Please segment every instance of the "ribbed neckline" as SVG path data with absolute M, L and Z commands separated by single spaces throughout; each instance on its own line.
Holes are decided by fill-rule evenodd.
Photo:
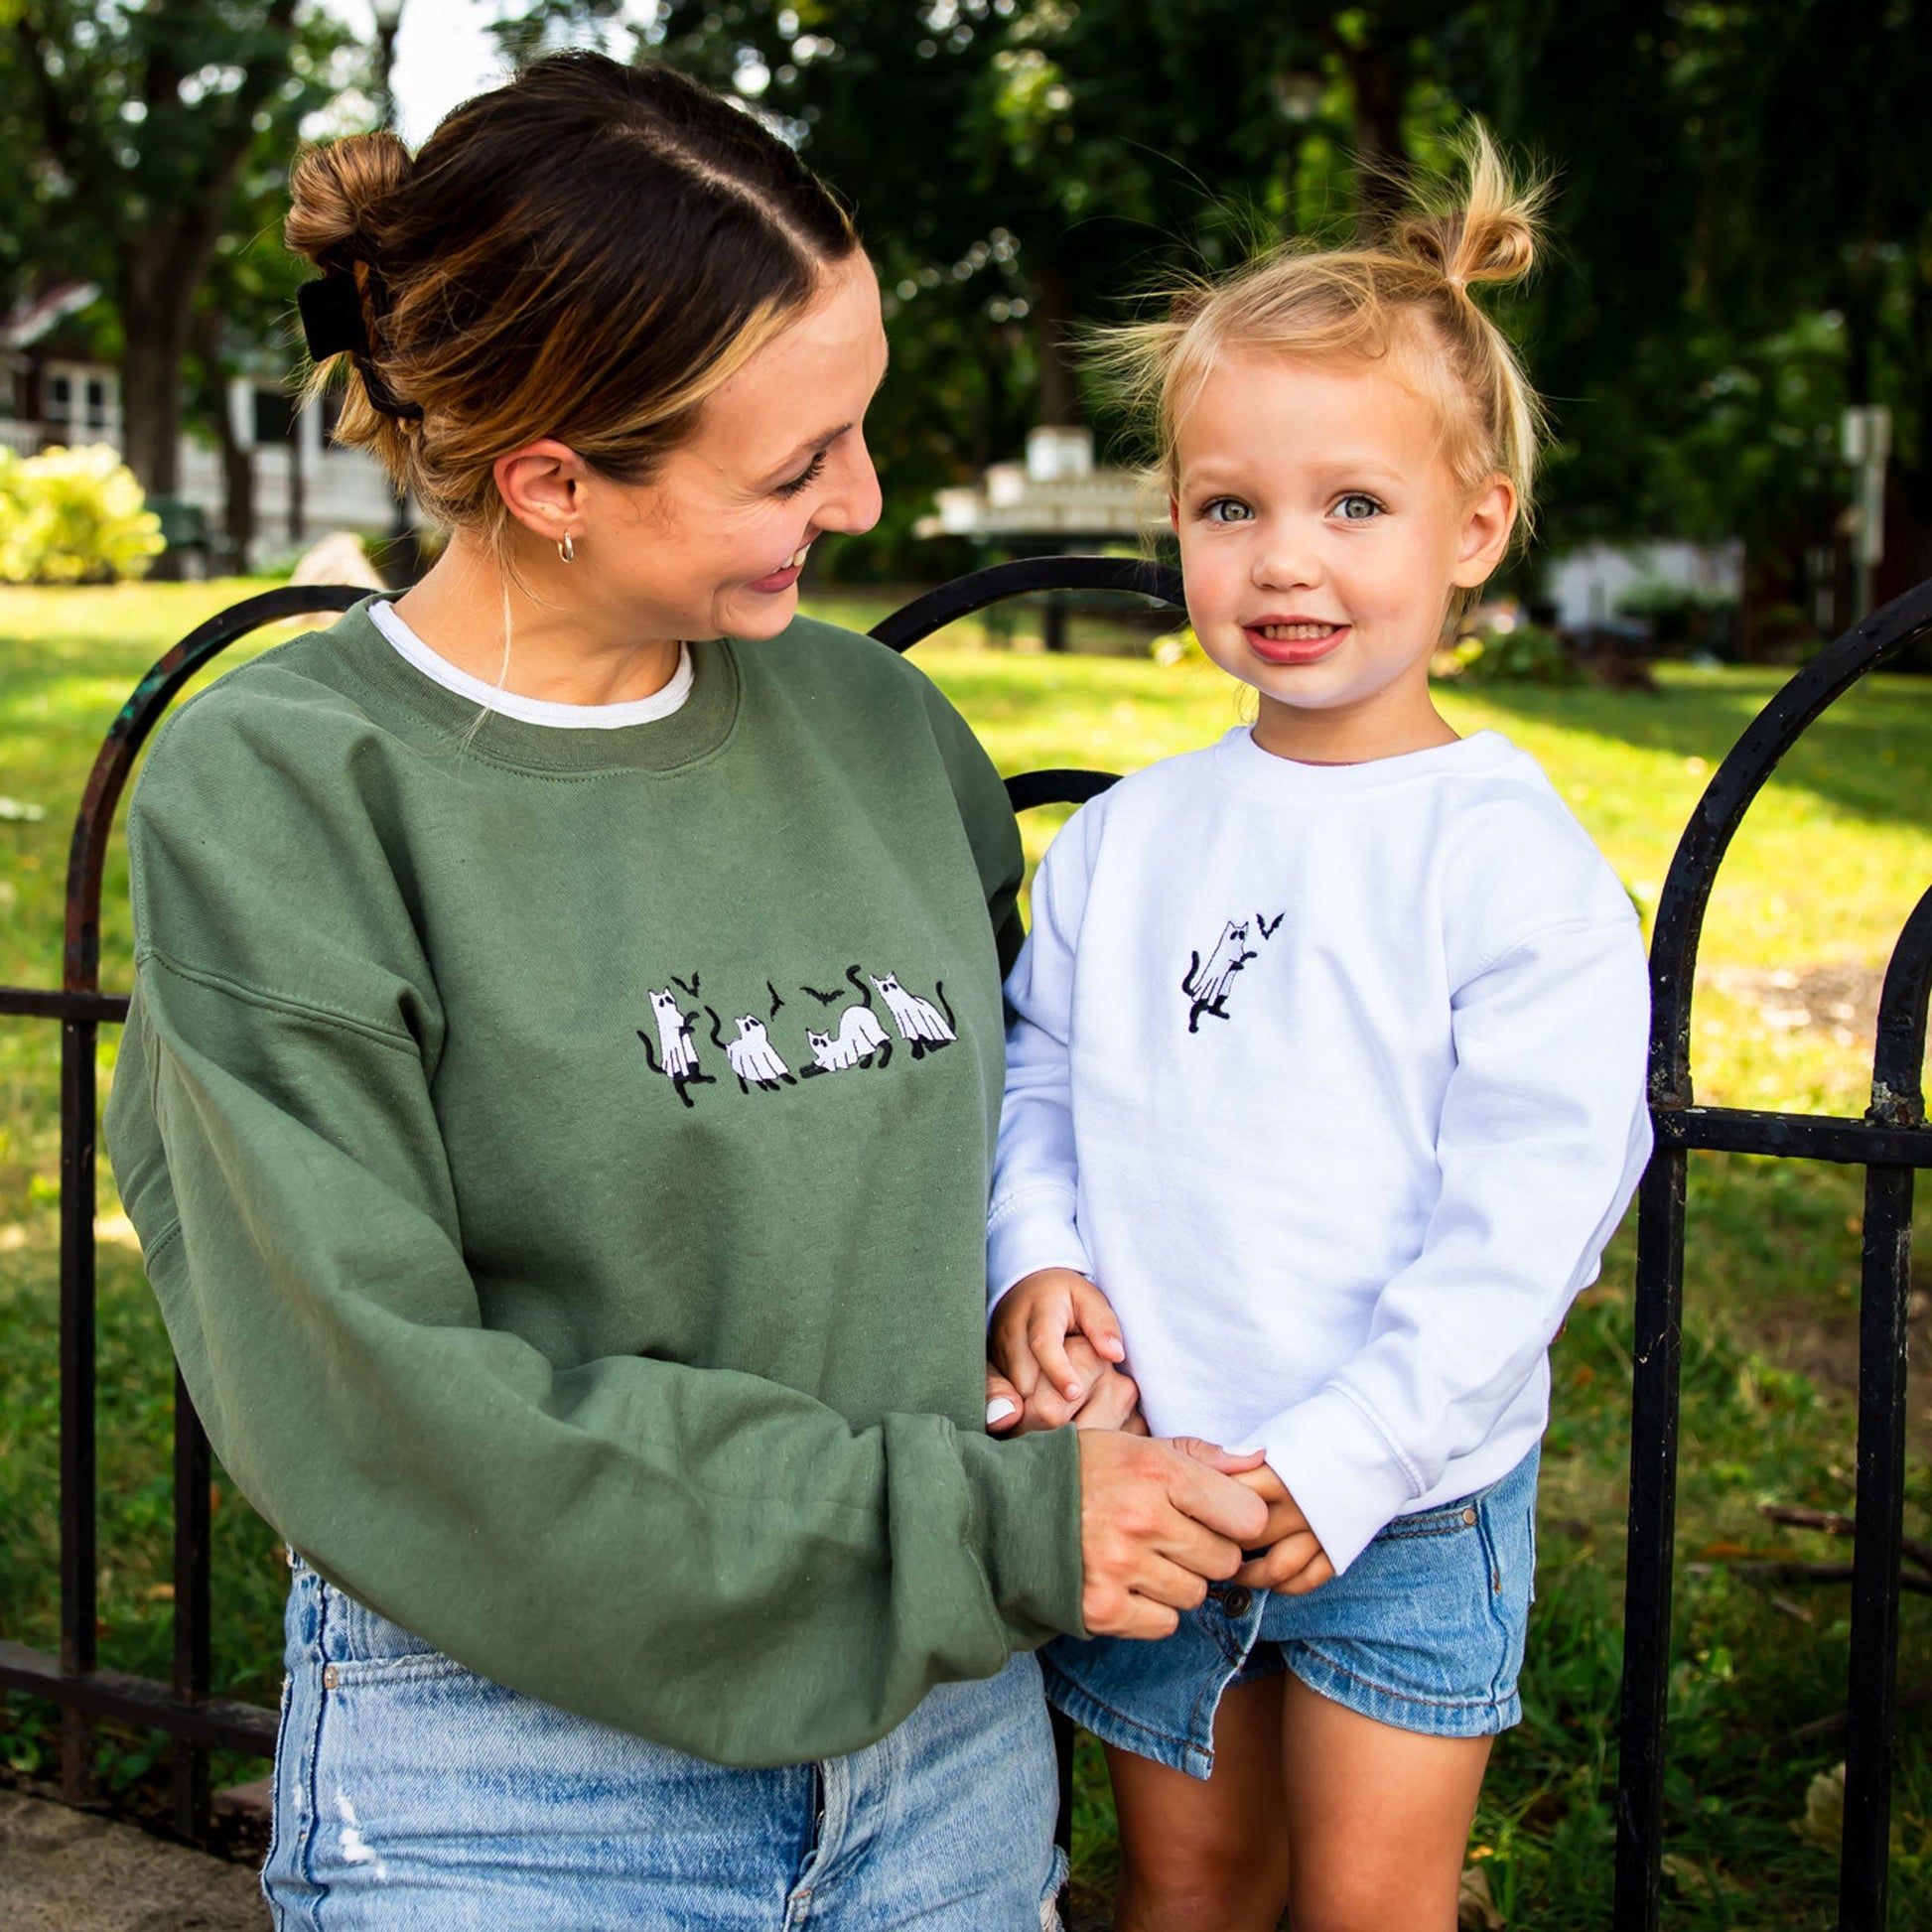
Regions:
M 661 689 L 643 698 L 616 702 L 576 704 L 535 698 L 491 684 L 469 673 L 442 656 L 410 627 L 392 603 L 378 598 L 366 607 L 370 619 L 392 646 L 413 667 L 462 698 L 491 712 L 556 729 L 610 730 L 658 721 L 673 714 L 689 697 L 693 676 L 689 644 L 680 642 L 674 674 Z
M 1297 761 L 1268 753 L 1255 743 L 1250 726 L 1234 727 L 1210 750 L 1216 771 L 1223 780 L 1249 795 L 1281 799 L 1314 799 L 1355 795 L 1443 776 L 1481 776 L 1501 768 L 1519 756 L 1517 749 L 1499 733 L 1485 729 L 1450 744 L 1359 763 L 1328 765 Z
M 734 731 L 740 706 L 742 675 L 735 647 L 728 638 L 691 643 L 692 682 L 689 698 L 668 717 L 611 730 L 581 731 L 532 723 L 483 708 L 431 679 L 399 654 L 368 615 L 369 598 L 351 609 L 327 632 L 345 669 L 370 690 L 398 701 L 441 733 L 463 739 L 467 753 L 486 761 L 544 773 L 577 774 L 628 770 L 666 774 L 701 760 L 722 748 Z

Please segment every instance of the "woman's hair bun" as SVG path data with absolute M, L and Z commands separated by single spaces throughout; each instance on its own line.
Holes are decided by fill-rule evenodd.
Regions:
M 1511 282 L 1524 276 L 1533 265 L 1539 228 L 1538 216 L 1548 189 L 1540 179 L 1514 183 L 1482 124 L 1474 122 L 1457 143 L 1464 186 L 1460 200 L 1422 207 L 1397 221 L 1390 238 L 1396 251 L 1434 270 L 1456 287 L 1478 282 Z
M 324 269 L 342 269 L 356 261 L 374 266 L 378 259 L 376 236 L 384 205 L 408 180 L 415 166 L 407 149 L 395 133 L 384 131 L 346 137 L 305 151 L 297 161 L 290 183 L 291 204 L 284 230 L 288 248 Z

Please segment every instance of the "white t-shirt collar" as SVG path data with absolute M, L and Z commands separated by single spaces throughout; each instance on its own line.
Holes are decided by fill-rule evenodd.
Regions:
M 486 710 L 532 724 L 571 730 L 611 730 L 657 722 L 675 713 L 686 702 L 693 685 L 693 663 L 688 643 L 680 645 L 678 665 L 670 681 L 659 691 L 641 699 L 599 705 L 583 705 L 538 699 L 511 692 L 471 675 L 436 652 L 414 633 L 389 602 L 377 600 L 368 607 L 368 615 L 382 635 L 409 664 L 436 683 Z

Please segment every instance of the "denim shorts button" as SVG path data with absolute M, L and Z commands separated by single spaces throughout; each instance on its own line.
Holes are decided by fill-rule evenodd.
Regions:
M 1477 1513 L 1474 1507 L 1468 1507 L 1461 1512 L 1461 1521 L 1466 1526 L 1474 1526 L 1477 1521 Z
M 1237 1619 L 1246 1615 L 1252 1604 L 1252 1593 L 1247 1587 L 1237 1586 L 1228 1589 L 1223 1596 L 1223 1607 L 1228 1617 Z
M 325 1668 L 323 1675 L 323 1682 L 326 1689 L 334 1690 L 338 1684 L 338 1673 L 336 1667 L 332 1665 Z

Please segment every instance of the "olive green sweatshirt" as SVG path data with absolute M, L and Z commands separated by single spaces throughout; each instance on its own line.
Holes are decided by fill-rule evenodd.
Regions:
M 1021 848 L 999 779 L 963 723 L 922 675 L 875 642 L 802 619 L 771 642 L 698 644 L 691 697 L 669 718 L 617 730 L 558 730 L 479 711 L 402 661 L 360 609 L 226 675 L 166 726 L 138 784 L 128 820 L 137 939 L 136 993 L 105 1121 L 112 1161 L 189 1387 L 223 1465 L 258 1509 L 324 1576 L 480 1673 L 583 1715 L 732 1765 L 787 1763 L 861 1747 L 903 1720 L 934 1681 L 992 1674 L 1013 1650 L 1079 1627 L 1078 1465 L 1070 1431 L 997 1444 L 983 1433 L 983 1219 L 1002 1083 L 1001 966 L 1016 943 Z

